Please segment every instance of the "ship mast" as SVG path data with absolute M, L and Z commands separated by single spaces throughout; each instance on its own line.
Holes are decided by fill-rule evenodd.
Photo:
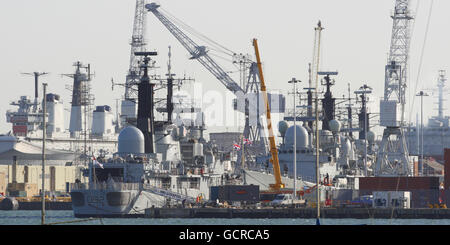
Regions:
M 40 76 L 46 75 L 50 73 L 44 72 L 33 72 L 31 73 L 21 73 L 24 75 L 30 75 L 34 76 L 35 80 L 35 97 L 33 109 L 33 113 L 37 113 L 38 109 L 38 89 L 39 83 L 38 81 Z
M 438 88 L 438 120 L 442 121 L 444 118 L 444 113 L 443 113 L 445 109 L 443 106 L 445 86 L 445 84 L 447 80 L 446 75 L 446 71 L 444 70 L 439 70 L 439 77 L 437 86 Z

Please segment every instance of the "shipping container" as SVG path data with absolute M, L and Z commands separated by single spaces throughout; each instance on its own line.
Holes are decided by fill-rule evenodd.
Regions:
M 363 177 L 359 178 L 359 190 L 380 191 L 400 191 L 423 190 L 439 190 L 439 178 L 440 177 L 436 176 L 424 177 Z
M 259 186 L 255 185 L 224 185 L 226 186 L 211 187 L 211 200 L 215 200 L 212 198 L 215 197 L 221 202 L 245 202 L 254 203 L 259 202 L 260 199 Z
M 411 206 L 411 192 L 405 191 L 374 191 L 373 194 L 373 207 L 376 208 L 410 208 Z

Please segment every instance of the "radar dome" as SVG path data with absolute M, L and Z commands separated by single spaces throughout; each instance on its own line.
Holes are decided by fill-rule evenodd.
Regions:
M 307 147 L 309 142 L 308 139 L 308 134 L 307 130 L 303 127 L 299 125 L 296 125 L 296 144 L 297 148 L 305 148 Z M 286 131 L 285 136 L 285 144 L 289 146 L 293 146 L 294 144 L 294 126 L 290 126 Z
M 335 133 L 340 131 L 341 125 L 339 121 L 332 119 L 334 120 L 329 121 L 329 127 L 332 132 Z
M 284 137 L 286 132 L 288 128 L 288 123 L 285 121 L 279 121 L 278 126 L 278 130 L 280 133 L 282 137 Z
M 367 140 L 370 142 L 374 142 L 375 140 L 375 133 L 372 131 L 368 131 L 367 134 Z
M 137 128 L 132 126 L 128 126 L 123 129 L 120 132 L 118 139 L 118 153 L 144 153 L 145 151 L 145 142 L 143 133 Z

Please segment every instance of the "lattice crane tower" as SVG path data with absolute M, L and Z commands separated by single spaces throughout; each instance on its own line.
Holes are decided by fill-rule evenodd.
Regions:
M 145 0 L 136 0 L 136 5 L 133 28 L 132 38 L 130 43 L 131 47 L 129 68 L 128 73 L 126 77 L 125 88 L 124 100 L 122 102 L 121 111 L 121 115 L 125 122 L 128 121 L 127 118 L 134 119 L 136 118 L 137 86 L 139 82 L 140 76 L 140 69 L 139 65 L 143 57 L 138 56 L 134 56 L 136 52 L 145 52 L 146 50 L 145 34 L 146 26 L 146 19 Z
M 381 144 L 378 151 L 374 174 L 377 176 L 386 176 L 411 175 L 411 169 L 408 159 L 408 151 L 406 143 L 404 131 L 405 121 L 405 106 L 406 102 L 405 98 L 407 83 L 407 77 L 408 59 L 410 43 L 410 25 L 413 19 L 409 9 L 410 0 L 396 0 L 394 12 L 392 16 L 393 24 L 390 50 L 388 62 L 385 68 L 385 84 L 384 97 L 380 102 L 380 126 L 385 127 Z

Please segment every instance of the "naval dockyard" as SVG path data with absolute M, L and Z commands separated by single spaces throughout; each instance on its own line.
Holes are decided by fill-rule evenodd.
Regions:
M 304 66 L 309 76 L 284 81 L 291 89 L 286 94 L 270 91 L 273 81 L 265 78 L 264 51 L 257 36 L 248 43 L 252 56 L 232 51 L 207 38 L 208 33 L 200 34 L 165 10 L 163 4 L 142 0 L 136 0 L 132 31 L 129 67 L 122 83 L 112 81 L 104 85 L 122 90 L 123 96 L 115 105 L 96 105 L 94 94 L 108 91 L 93 91 L 92 84 L 96 65 L 77 60 L 66 66 L 74 71 L 60 76 L 71 84 L 67 87 L 71 92 L 68 130 L 66 126 L 63 98 L 52 91 L 51 84 L 42 82 L 49 72 L 29 72 L 20 74 L 30 80 L 30 87 L 34 85 L 34 96 L 23 95 L 9 104 L 16 109 L 6 111 L 6 123 L 11 125 L 11 130 L 0 135 L 0 210 L 72 210 L 75 218 L 107 217 L 190 218 L 356 218 L 450 219 L 450 189 L 450 118 L 445 112 L 447 77 L 445 69 L 436 71 L 436 80 L 426 82 L 433 85 L 432 92 L 414 91 L 421 107 L 421 114 L 413 123 L 407 109 L 407 88 L 413 86 L 409 68 L 412 28 L 415 18 L 410 0 L 392 0 L 391 26 L 382 27 L 391 33 L 387 59 L 384 65 L 384 85 L 383 97 L 373 100 L 373 83 L 340 81 L 339 71 L 321 70 L 323 43 L 330 42 L 323 35 L 327 23 L 319 21 L 311 27 L 312 57 Z M 184 59 L 199 63 L 205 73 L 212 75 L 223 91 L 233 94 L 234 98 L 228 106 L 242 115 L 242 131 L 210 132 L 202 106 L 176 91 L 196 82 L 192 77 L 175 76 L 175 70 L 184 68 L 174 67 L 173 59 Z M 173 57 L 171 46 L 166 50 L 156 50 L 146 40 L 146 27 L 149 22 L 161 25 L 187 53 Z M 219 48 L 231 56 L 235 66 L 239 67 L 239 77 L 228 71 L 210 51 Z M 435 100 L 437 114 L 423 121 L 423 99 Z M 335 86 L 348 85 L 348 94 L 336 97 Z M 158 57 L 168 55 L 168 64 L 157 64 Z M 215 45 L 214 49 L 197 40 L 199 36 Z M 282 115 L 279 121 L 273 114 Z M 374 104 L 380 111 L 373 112 Z M 381 127 L 381 133 L 373 129 Z

